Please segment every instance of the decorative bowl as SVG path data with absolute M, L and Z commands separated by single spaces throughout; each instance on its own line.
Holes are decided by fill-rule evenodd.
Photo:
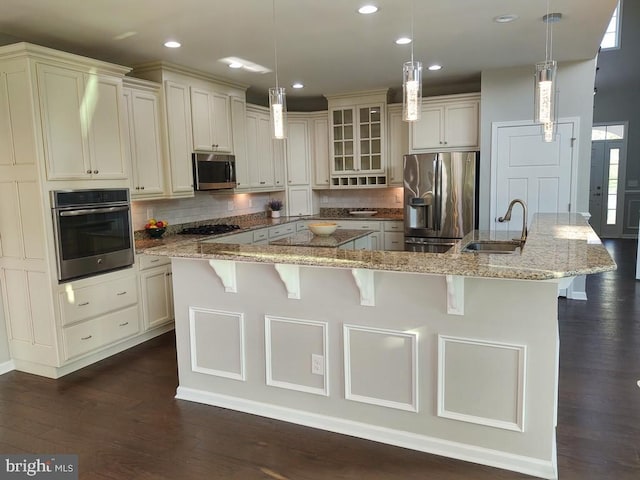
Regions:
M 308 226 L 309 230 L 315 235 L 323 236 L 327 236 L 333 234 L 337 228 L 337 224 L 333 222 L 318 222 L 316 223 L 310 223 Z
M 157 239 L 162 237 L 166 230 L 166 228 L 157 228 L 151 229 L 153 228 L 147 228 L 146 231 L 151 238 Z

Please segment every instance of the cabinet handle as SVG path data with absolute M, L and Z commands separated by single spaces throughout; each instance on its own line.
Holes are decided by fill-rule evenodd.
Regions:
M 128 320 L 127 322 L 125 322 L 118 325 L 121 327 L 125 326 L 129 324 Z
M 149 262 L 151 263 L 156 263 L 160 261 L 159 257 L 158 259 L 154 259 Z
M 78 307 L 89 305 L 90 302 L 85 302 L 77 305 L 80 306 Z
M 265 181 L 261 181 L 260 184 L 263 185 L 261 184 L 266 184 L 266 182 Z
M 87 340 L 92 338 L 92 335 L 88 335 L 90 336 L 82 337 L 81 336 L 81 340 Z
M 126 291 L 121 291 L 123 292 L 118 292 L 117 295 L 118 296 L 124 295 L 128 292 Z

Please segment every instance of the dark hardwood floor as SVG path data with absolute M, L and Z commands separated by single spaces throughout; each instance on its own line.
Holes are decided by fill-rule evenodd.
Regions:
M 166 335 L 55 381 L 15 371 L 0 377 L 0 453 L 74 453 L 80 456 L 80 479 L 243 479 L 309 480 L 322 479 L 425 479 L 436 480 L 463 479 L 524 479 L 532 477 L 344 436 L 259 417 L 174 399 L 177 377 L 173 334 Z M 640 480 L 640 390 L 636 383 L 640 378 L 640 282 L 635 281 L 635 241 L 619 240 L 606 242 L 619 267 L 618 271 L 590 276 L 587 282 L 588 301 L 559 300 L 561 350 L 558 429 L 557 433 L 560 480 Z

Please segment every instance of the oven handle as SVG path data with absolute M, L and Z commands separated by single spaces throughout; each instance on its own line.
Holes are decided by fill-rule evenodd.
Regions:
M 100 208 L 88 209 L 72 210 L 66 211 L 62 211 L 58 214 L 62 217 L 69 217 L 87 215 L 99 213 L 109 213 L 129 210 L 130 206 L 121 206 L 117 207 Z

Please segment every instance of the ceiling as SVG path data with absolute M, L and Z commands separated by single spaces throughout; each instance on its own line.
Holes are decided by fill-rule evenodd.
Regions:
M 398 46 L 393 42 L 399 35 L 411 36 L 412 1 L 414 5 L 414 57 L 425 65 L 439 63 L 444 67 L 438 72 L 424 71 L 424 94 L 478 90 L 481 70 L 533 64 L 545 59 L 545 25 L 541 19 L 547 8 L 547 0 L 285 0 L 275 0 L 279 84 L 286 87 L 289 105 L 328 94 L 388 87 L 397 90 L 401 84 L 402 63 L 410 59 L 410 45 Z M 155 60 L 165 60 L 250 85 L 249 95 L 255 98 L 265 97 L 267 89 L 275 84 L 275 73 L 260 74 L 231 69 L 218 59 L 234 56 L 274 69 L 274 36 L 273 5 L 269 0 L 3 0 L 0 20 L 0 44 L 25 41 L 128 66 Z M 559 61 L 587 59 L 594 57 L 617 0 L 550 0 L 551 12 L 562 12 L 562 21 L 553 25 L 553 58 Z M 365 2 L 381 7 L 374 15 L 361 15 L 355 12 Z M 498 24 L 492 18 L 504 14 L 516 14 L 519 18 L 515 22 Z M 168 38 L 182 42 L 180 49 L 168 49 L 162 45 Z M 295 80 L 304 83 L 305 89 L 295 91 L 290 86 Z

